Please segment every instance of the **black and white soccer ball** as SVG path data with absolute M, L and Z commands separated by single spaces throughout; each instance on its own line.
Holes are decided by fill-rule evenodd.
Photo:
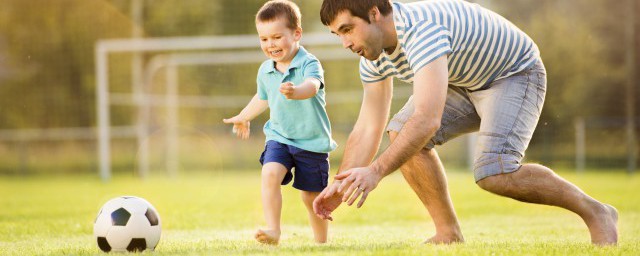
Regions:
M 110 200 L 103 205 L 96 218 L 94 225 L 94 236 L 100 249 L 106 252 L 114 251 L 118 252 L 133 251 L 143 251 L 146 249 L 154 250 L 159 241 L 161 233 L 161 222 L 160 217 L 156 210 L 149 202 L 142 198 L 131 196 L 122 196 Z

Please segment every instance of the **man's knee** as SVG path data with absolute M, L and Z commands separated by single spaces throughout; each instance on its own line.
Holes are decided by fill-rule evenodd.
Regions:
M 486 170 L 482 171 L 486 173 L 480 180 L 476 181 L 476 184 L 481 188 L 486 191 L 498 194 L 503 195 L 510 192 L 510 190 L 514 189 L 515 183 L 514 179 L 516 179 L 519 174 L 520 169 L 521 169 L 519 164 L 517 167 L 512 167 L 508 170 Z
M 485 178 L 476 182 L 477 185 L 484 190 L 491 192 L 494 192 L 503 187 L 504 187 L 504 182 L 502 177 L 499 177 L 502 175 L 494 175 Z
M 516 189 L 518 183 L 527 183 L 535 180 L 540 181 L 545 181 L 555 175 L 549 168 L 536 164 L 525 164 L 514 170 L 506 173 L 497 174 L 488 176 L 476 182 L 479 187 L 485 190 L 496 193 L 503 191 L 507 191 L 510 189 Z

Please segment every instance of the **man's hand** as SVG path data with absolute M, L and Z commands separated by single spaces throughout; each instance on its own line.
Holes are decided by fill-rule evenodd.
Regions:
M 233 124 L 233 133 L 235 133 L 238 138 L 244 139 L 248 139 L 250 135 L 250 122 L 244 119 L 239 116 L 235 116 L 227 119 L 223 119 L 223 122 L 229 124 Z
M 332 221 L 333 219 L 331 214 L 342 202 L 342 198 L 343 194 L 339 193 L 338 188 L 340 187 L 341 181 L 336 180 L 322 191 L 316 198 L 313 203 L 313 208 L 315 213 L 319 218 Z
M 339 174 L 334 179 L 339 180 L 343 181 L 337 191 L 343 192 L 342 202 L 347 202 L 349 206 L 353 204 L 357 198 L 361 195 L 360 201 L 358 202 L 357 207 L 360 208 L 364 203 L 369 193 L 376 188 L 378 184 L 383 177 L 370 166 L 366 166 L 368 167 L 353 168 Z
M 281 93 L 282 94 L 288 99 L 292 99 L 295 92 L 295 87 L 293 83 L 290 82 L 286 82 L 281 84 L 279 89 Z

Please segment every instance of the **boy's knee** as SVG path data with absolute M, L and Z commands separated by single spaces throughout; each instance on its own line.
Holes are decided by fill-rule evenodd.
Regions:
M 301 191 L 301 197 L 303 201 L 308 202 L 312 202 L 319 194 L 319 192 Z
M 274 179 L 280 179 L 280 177 L 284 175 L 287 171 L 286 167 L 285 167 L 281 164 L 273 162 L 272 162 L 265 164 L 262 169 L 262 176 L 263 178 Z

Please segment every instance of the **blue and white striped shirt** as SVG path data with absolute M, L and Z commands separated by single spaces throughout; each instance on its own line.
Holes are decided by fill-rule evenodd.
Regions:
M 497 14 L 478 5 L 459 0 L 430 0 L 406 4 L 393 2 L 393 17 L 398 38 L 398 43 L 393 53 L 389 54 L 383 51 L 379 58 L 373 61 L 361 58 L 360 65 L 360 73 L 363 83 L 370 83 L 380 81 L 390 76 L 395 76 L 406 83 L 412 83 L 415 72 L 436 59 L 446 54 L 448 60 L 449 84 L 474 90 L 488 87 L 492 81 L 510 76 L 534 64 L 539 57 L 539 51 L 533 40 L 509 21 Z

